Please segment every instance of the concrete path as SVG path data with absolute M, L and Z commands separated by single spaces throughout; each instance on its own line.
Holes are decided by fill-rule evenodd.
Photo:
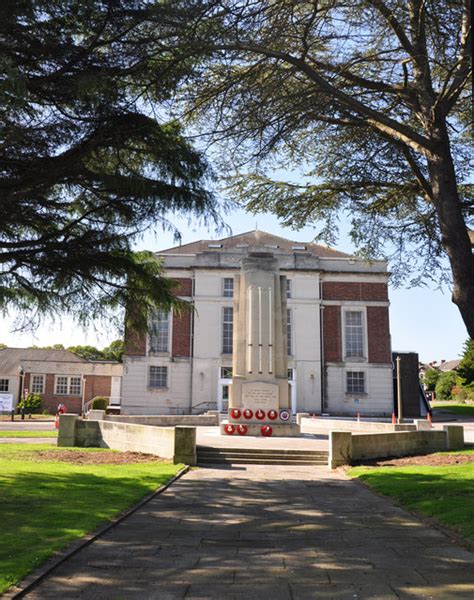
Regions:
M 312 599 L 428 599 L 474 599 L 474 555 L 453 543 L 443 534 L 338 473 L 332 473 L 323 468 L 250 466 L 241 468 L 192 470 L 164 492 L 98 540 L 71 558 L 26 597 L 33 599 L 156 599 L 160 600 L 191 599 L 293 600 Z

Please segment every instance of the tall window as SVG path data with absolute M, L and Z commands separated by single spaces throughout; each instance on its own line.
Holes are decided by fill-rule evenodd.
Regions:
M 9 379 L 5 378 L 1 378 L 3 379 L 0 379 L 0 392 L 8 392 L 9 390 Z
M 365 393 L 365 372 L 348 371 L 346 374 L 346 389 L 347 393 L 358 394 Z
M 149 388 L 168 388 L 168 368 L 165 366 L 149 366 Z
M 56 376 L 55 385 L 55 395 L 66 395 L 81 396 L 82 388 L 82 380 L 81 376 Z
M 223 296 L 225 297 L 232 298 L 234 293 L 234 280 L 231 276 L 230 278 L 223 278 Z
M 364 357 L 363 330 L 363 318 L 362 311 L 345 311 L 345 343 L 346 357 Z
M 231 354 L 233 351 L 233 307 L 224 307 L 223 310 L 222 340 L 222 354 Z
M 32 375 L 31 380 L 31 391 L 32 393 L 43 394 L 44 392 L 44 375 Z
M 151 324 L 150 346 L 150 350 L 152 353 L 157 352 L 169 352 L 169 311 L 157 310 L 153 316 Z
M 286 281 L 286 296 L 287 298 L 291 298 L 292 296 L 292 282 L 291 280 L 287 278 Z
M 292 354 L 292 313 L 291 309 L 287 309 L 287 353 L 290 357 Z

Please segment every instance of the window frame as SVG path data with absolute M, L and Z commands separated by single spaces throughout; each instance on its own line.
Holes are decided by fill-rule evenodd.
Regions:
M 0 393 L 6 393 L 10 392 L 10 378 L 0 378 Z M 2 386 L 5 381 L 6 383 L 6 389 L 2 389 Z
M 233 306 L 222 306 L 221 321 L 221 349 L 223 355 L 233 355 L 233 337 L 234 315 Z M 232 315 L 232 321 L 226 320 L 226 311 L 230 311 Z M 226 333 L 226 324 L 228 327 L 230 323 L 230 342 L 228 341 L 229 337 Z
M 294 329 L 293 324 L 293 309 L 287 307 L 287 325 L 286 329 L 287 347 L 287 356 L 294 356 L 293 330 Z
M 356 370 L 356 368 L 345 369 L 345 394 L 349 396 L 367 396 L 368 392 L 367 388 L 368 386 L 367 372 L 364 370 Z M 363 391 L 349 390 L 349 375 L 362 375 Z
M 288 299 L 292 299 L 293 288 L 292 283 L 292 279 L 286 277 L 286 298 Z
M 54 396 L 63 396 L 82 397 L 83 391 L 83 375 L 71 375 L 55 374 L 54 385 Z M 71 379 L 79 379 L 80 388 L 79 389 L 79 393 L 71 393 Z M 66 379 L 66 392 L 58 392 L 58 379 Z
M 234 289 L 235 283 L 233 275 L 232 277 L 223 277 L 222 280 L 222 297 L 227 298 L 233 298 L 234 296 Z M 226 284 L 230 282 L 231 282 L 231 284 L 230 289 Z
M 31 373 L 30 376 L 30 389 L 31 393 L 35 393 L 37 394 L 44 395 L 45 391 L 45 387 L 46 375 L 43 373 Z M 35 391 L 34 386 L 35 378 L 42 378 L 42 380 L 41 391 Z
M 168 365 L 148 365 L 148 379 L 147 386 L 149 390 L 164 391 L 169 390 L 170 382 L 169 377 L 170 379 L 170 373 Z M 156 369 L 160 369 L 165 376 L 165 385 L 152 385 L 152 370 Z
M 342 344 L 343 360 L 346 362 L 368 362 L 368 348 L 367 325 L 367 312 L 365 306 L 358 306 L 348 305 L 341 307 L 341 330 Z M 361 314 L 362 351 L 361 355 L 347 355 L 347 345 L 348 339 L 346 325 L 346 314 L 352 312 L 357 312 Z
M 157 309 L 150 317 L 150 332 L 147 338 L 148 350 L 148 354 L 160 356 L 167 356 L 171 354 L 172 331 L 172 311 L 168 311 L 161 309 Z M 159 349 L 153 346 L 152 340 L 155 336 L 157 342 L 156 346 L 158 346 L 159 334 L 163 335 L 165 330 L 161 330 L 157 329 L 155 334 L 153 331 L 154 327 L 154 321 L 158 322 L 158 328 L 160 323 L 156 316 L 159 313 L 167 316 L 166 321 L 167 325 L 166 332 L 166 349 Z M 162 322 L 165 322 L 164 318 Z

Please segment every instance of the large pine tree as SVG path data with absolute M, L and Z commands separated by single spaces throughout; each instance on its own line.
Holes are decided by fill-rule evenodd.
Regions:
M 150 253 L 133 253 L 131 243 L 148 225 L 170 227 L 167 216 L 178 212 L 215 220 L 213 196 L 206 191 L 208 165 L 183 137 L 179 125 L 159 118 L 159 107 L 186 72 L 186 64 L 170 69 L 164 56 L 153 66 L 148 44 L 151 21 L 163 23 L 172 16 L 158 2 L 85 0 L 70 2 L 59 0 L 5 0 L 0 7 L 0 234 L 0 310 L 14 307 L 29 315 L 69 310 L 84 322 L 117 306 L 142 306 L 142 311 L 134 310 L 135 326 L 144 326 L 147 308 L 174 303 L 173 284 L 162 277 L 159 265 Z M 154 84 L 153 106 L 147 96 L 150 85 Z

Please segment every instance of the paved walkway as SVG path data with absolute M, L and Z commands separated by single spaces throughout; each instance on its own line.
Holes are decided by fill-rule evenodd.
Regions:
M 446 536 L 338 473 L 321 468 L 248 466 L 241 468 L 192 470 L 168 489 L 98 540 L 67 561 L 27 597 L 31 599 L 156 599 L 161 600 L 190 599 L 289 600 L 314 599 L 410 599 L 471 600 L 474 596 L 474 555 L 451 542 Z

